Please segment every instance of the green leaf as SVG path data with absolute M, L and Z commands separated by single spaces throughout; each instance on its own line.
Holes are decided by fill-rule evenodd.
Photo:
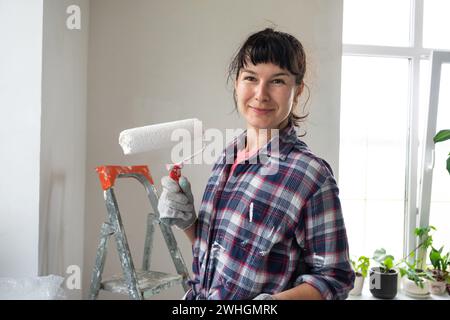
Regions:
M 441 252 L 437 250 L 433 247 L 432 248 L 429 255 L 430 260 L 434 268 L 440 270 L 440 263 L 442 259 L 440 254 Z M 441 249 L 442 251 L 442 248 Z
M 378 262 L 380 263 L 384 261 L 386 254 L 386 250 L 383 248 L 382 248 L 375 250 L 375 251 L 373 255 L 373 259 Z
M 415 233 L 417 236 L 421 236 L 425 234 L 426 233 L 427 233 L 428 228 L 426 227 L 419 227 L 415 228 Z
M 415 283 L 416 285 L 423 289 L 424 286 L 423 281 L 422 279 L 418 279 L 420 280 L 416 280 Z
M 403 268 L 399 268 L 400 274 L 401 278 L 402 277 L 407 274 L 407 270 Z
M 387 270 L 386 271 L 386 272 L 390 270 L 391 268 L 392 270 L 394 257 L 390 255 L 389 255 L 385 257 L 384 264 Z
M 425 227 L 421 227 L 415 228 L 415 234 L 420 237 L 427 235 L 428 237 L 428 233 L 432 232 L 430 231 L 432 230 L 436 231 L 436 228 L 433 226 L 432 225 Z
M 449 172 L 450 175 L 450 157 L 449 157 L 446 162 L 447 164 L 446 169 L 447 167 L 447 171 Z
M 444 141 L 450 139 L 450 130 L 441 130 L 434 136 L 433 140 L 435 143 Z
M 358 268 L 360 271 L 363 277 L 366 277 L 367 275 L 368 269 L 370 265 L 370 260 L 368 257 L 364 256 L 360 256 L 358 260 L 359 263 Z

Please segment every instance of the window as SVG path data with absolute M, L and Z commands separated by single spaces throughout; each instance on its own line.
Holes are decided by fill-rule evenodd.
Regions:
M 429 58 L 432 49 L 450 48 L 449 38 L 444 31 L 450 29 L 450 23 L 444 13 L 450 11 L 450 0 L 344 0 L 340 154 L 339 181 L 342 205 L 349 239 L 351 256 L 364 255 L 371 256 L 375 249 L 383 247 L 398 260 L 417 246 L 413 230 L 420 225 L 419 206 L 423 143 L 427 125 L 428 91 L 430 71 Z M 450 142 L 436 145 L 429 218 L 429 223 L 438 229 L 434 237 L 436 246 L 444 245 L 450 250 L 450 240 L 446 234 L 450 228 L 450 177 L 445 171 L 445 160 L 450 148 Z M 437 129 L 450 129 L 450 90 L 441 89 Z M 441 87 L 450 88 L 450 65 L 443 65 Z

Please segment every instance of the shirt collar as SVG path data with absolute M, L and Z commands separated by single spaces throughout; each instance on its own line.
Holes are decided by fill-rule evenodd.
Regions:
M 266 152 L 269 157 L 274 157 L 278 158 L 284 162 L 289 153 L 295 145 L 299 143 L 305 144 L 298 139 L 296 128 L 293 123 L 290 121 L 287 126 L 282 129 L 278 131 L 278 135 L 271 138 L 269 142 L 258 151 Z M 243 132 L 234 138 L 233 138 L 232 142 L 228 144 L 221 156 L 218 162 L 224 164 L 229 163 L 229 164 L 233 163 L 237 153 L 238 147 L 242 148 L 245 144 L 246 134 L 247 136 L 247 130 L 244 130 Z M 278 147 L 275 140 L 278 139 Z M 257 154 L 253 155 L 257 157 Z

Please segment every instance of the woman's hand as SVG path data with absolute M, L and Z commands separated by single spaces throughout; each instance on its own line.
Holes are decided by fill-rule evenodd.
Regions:
M 254 300 L 276 300 L 274 296 L 266 293 L 262 293 L 260 294 L 253 299 Z
M 174 225 L 182 230 L 186 230 L 194 224 L 197 218 L 193 202 L 194 202 L 190 184 L 186 177 L 181 176 L 178 183 L 167 175 L 161 179 L 163 190 L 158 202 L 158 208 L 160 219 L 165 224 L 170 226 Z

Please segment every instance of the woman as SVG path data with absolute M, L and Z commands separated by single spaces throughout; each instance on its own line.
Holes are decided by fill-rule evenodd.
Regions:
M 238 111 L 246 119 L 247 129 L 228 145 L 214 166 L 206 187 L 199 212 L 198 219 L 195 213 L 190 185 L 185 177 L 181 177 L 179 185 L 167 176 L 162 179 L 163 190 L 158 207 L 161 217 L 185 231 L 193 245 L 193 278 L 190 282 L 191 288 L 184 298 L 189 299 L 345 299 L 353 286 L 354 274 L 349 263 L 348 244 L 336 183 L 330 166 L 323 160 L 313 154 L 297 136 L 295 128 L 304 119 L 293 112 L 304 89 L 305 55 L 301 43 L 291 35 L 269 29 L 265 29 L 250 36 L 235 56 L 230 66 L 230 74 L 234 79 L 234 97 Z M 267 150 L 266 160 L 263 164 L 262 150 Z

